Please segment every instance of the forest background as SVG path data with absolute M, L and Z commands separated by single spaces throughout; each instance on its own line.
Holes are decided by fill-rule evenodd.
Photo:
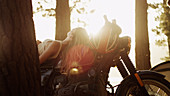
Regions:
M 78 2 L 76 6 L 78 8 L 76 9 L 83 7 L 86 13 L 80 13 L 81 10 L 72 10 L 71 13 L 71 29 L 75 28 L 76 27 L 83 27 L 88 31 L 89 35 L 92 34 L 97 34 L 97 33 L 104 24 L 104 21 L 103 16 L 106 15 L 111 22 L 112 19 L 116 19 L 118 25 L 122 28 L 122 32 L 121 36 L 130 36 L 132 40 L 131 49 L 130 54 L 129 55 L 133 63 L 135 63 L 135 0 L 85 0 L 81 0 L 81 2 Z M 55 17 L 55 16 L 51 15 L 55 13 L 51 10 L 49 15 L 48 11 L 43 10 L 46 9 L 55 9 L 56 5 L 56 0 L 47 0 L 49 1 L 41 0 L 34 0 L 32 1 L 33 5 L 33 10 L 34 12 L 33 17 L 35 26 L 36 38 L 37 40 L 41 40 L 42 41 L 46 39 L 55 39 L 55 35 L 56 27 L 55 29 L 56 24 Z M 156 16 L 157 16 L 161 15 L 154 9 L 150 8 L 148 8 L 148 29 L 149 39 L 150 55 L 151 67 L 155 66 L 160 63 L 165 61 L 164 58 L 169 56 L 167 42 L 166 42 L 161 46 L 156 42 L 159 40 L 166 40 L 167 38 L 164 34 L 158 35 L 154 32 L 151 31 L 155 28 L 155 27 L 159 25 L 159 21 L 155 21 Z M 110 75 L 111 75 L 109 79 L 110 79 L 111 83 L 117 83 L 122 79 L 119 74 L 115 67 L 111 69 Z M 163 0 L 147 0 L 148 3 L 153 3 L 151 4 L 163 2 L 161 1 Z M 74 6 L 73 2 L 78 0 L 71 0 L 69 3 L 70 6 Z M 113 76 L 113 72 L 114 73 L 118 73 Z

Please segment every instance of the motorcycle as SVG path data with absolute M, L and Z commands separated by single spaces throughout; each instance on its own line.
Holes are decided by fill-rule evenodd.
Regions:
M 170 83 L 166 80 L 164 75 L 161 74 L 151 70 L 136 70 L 135 66 L 134 65 L 131 61 L 128 55 L 130 48 L 131 39 L 127 36 L 123 37 L 119 37 L 119 33 L 114 33 L 114 38 L 112 46 L 108 52 L 102 53 L 96 50 L 94 50 L 96 60 L 95 58 L 94 64 L 88 71 L 82 74 L 70 75 L 65 74 L 60 72 L 60 68 L 59 66 L 62 62 L 63 61 L 59 57 L 54 60 L 48 61 L 46 62 L 49 62 L 41 65 L 41 69 L 42 77 L 41 75 L 42 85 L 42 96 L 170 96 Z M 108 75 L 111 67 L 117 67 L 123 79 L 118 85 L 114 86 L 109 83 L 108 79 Z M 78 72 L 78 69 L 74 68 L 72 68 L 73 71 Z M 107 88 L 111 88 L 111 91 L 108 91 Z M 70 82 L 70 81 L 74 81 L 75 82 Z

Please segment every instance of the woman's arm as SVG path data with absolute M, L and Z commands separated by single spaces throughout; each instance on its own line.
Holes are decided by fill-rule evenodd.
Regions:
M 54 55 L 55 55 L 60 52 L 61 48 L 62 45 L 60 41 L 52 41 L 50 45 L 49 43 L 49 46 L 47 48 L 39 57 L 40 64 L 41 64 L 45 61 L 50 57 Z
M 45 61 L 50 57 L 52 56 L 56 56 L 56 58 L 58 54 L 61 50 L 62 49 L 72 40 L 73 34 L 72 32 L 68 32 L 67 37 L 62 41 L 57 41 L 59 40 L 52 41 L 49 45 L 45 50 L 39 57 L 40 64 L 41 64 Z

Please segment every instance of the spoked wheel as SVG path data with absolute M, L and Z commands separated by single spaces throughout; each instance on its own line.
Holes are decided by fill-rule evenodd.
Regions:
M 145 87 L 147 90 L 150 96 L 170 96 L 170 91 L 168 87 L 160 82 L 153 80 L 148 80 L 150 79 L 142 81 L 145 83 Z
M 165 79 L 150 75 L 145 75 L 141 76 L 141 78 L 144 83 L 144 85 L 146 89 L 150 96 L 170 96 L 170 83 L 167 81 Z M 145 96 L 141 90 L 140 89 L 136 82 L 132 77 L 127 77 L 125 81 L 121 83 L 121 84 L 118 88 L 116 94 L 116 96 Z

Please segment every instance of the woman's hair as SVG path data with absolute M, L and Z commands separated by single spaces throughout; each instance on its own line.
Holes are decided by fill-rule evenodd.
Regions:
M 79 67 L 79 68 L 85 65 L 91 64 L 93 60 L 87 57 L 88 55 L 89 57 L 93 55 L 92 51 L 90 51 L 89 46 L 89 37 L 85 29 L 80 27 L 77 28 L 73 29 L 71 32 L 73 35 L 72 41 L 69 43 L 63 51 L 62 54 L 62 58 L 63 62 L 61 67 L 61 71 L 64 72 L 68 73 L 69 72 L 71 68 L 75 67 Z M 84 71 L 84 69 L 80 70 L 83 71 Z M 83 60 L 84 59 L 86 60 Z
M 72 41 L 68 44 L 67 48 L 71 47 L 78 44 L 85 44 L 85 45 L 89 43 L 89 37 L 85 29 L 80 27 L 72 29 L 71 34 L 72 32 L 73 36 Z

